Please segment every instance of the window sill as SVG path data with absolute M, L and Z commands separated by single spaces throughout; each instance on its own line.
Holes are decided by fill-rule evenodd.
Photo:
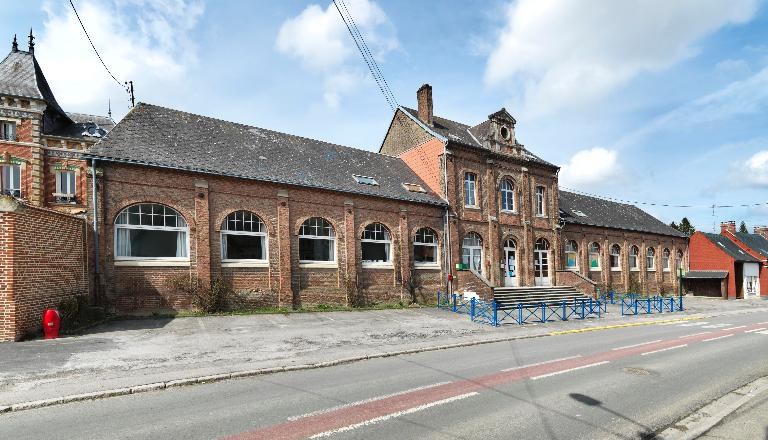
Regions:
M 622 271 L 621 268 L 611 268 L 611 271 L 614 272 L 620 272 Z
M 465 205 L 464 208 L 467 209 L 476 210 L 480 210 L 480 207 L 478 206 L 473 206 Z
M 578 272 L 579 271 L 578 267 L 566 267 L 566 270 L 574 272 Z
M 394 265 L 391 263 L 375 263 L 363 262 L 361 265 L 362 268 L 367 269 L 387 269 L 389 270 L 394 269 Z
M 536 214 L 535 217 L 538 218 L 547 218 L 547 215 L 545 214 Z
M 592 272 L 600 272 L 603 270 L 599 269 L 590 268 L 589 271 Z
M 634 268 L 629 270 L 632 272 L 640 272 L 640 269 Z
M 668 273 L 672 271 L 669 269 L 664 269 L 663 272 Z
M 441 269 L 440 265 L 435 263 L 433 264 L 421 264 L 415 263 L 414 265 L 414 269 L 421 270 L 439 270 Z
M 509 210 L 505 210 L 503 209 L 499 211 L 503 214 L 514 215 L 520 214 L 517 212 L 519 211 Z
M 656 270 L 654 269 L 646 269 L 646 272 L 656 272 Z
M 160 259 L 158 260 L 114 260 L 114 266 L 133 267 L 190 267 L 190 260 L 164 260 Z
M 316 268 L 316 269 L 320 268 L 337 269 L 339 265 L 335 262 L 299 262 L 299 268 Z
M 247 261 L 228 260 L 230 261 L 223 260 L 221 263 L 221 267 L 226 268 L 265 268 L 269 267 L 269 262 L 267 261 L 253 260 L 255 261 Z

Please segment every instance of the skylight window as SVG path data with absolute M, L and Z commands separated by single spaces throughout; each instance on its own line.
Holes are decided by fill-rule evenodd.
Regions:
M 379 185 L 377 181 L 372 177 L 365 176 L 359 175 L 353 175 L 354 178 L 357 183 L 367 185 L 372 185 L 377 186 Z
M 572 210 L 572 212 L 576 215 L 580 217 L 586 217 L 586 214 L 579 210 Z
M 413 192 L 426 193 L 426 190 L 421 185 L 412 183 L 403 183 L 403 187 L 410 192 Z

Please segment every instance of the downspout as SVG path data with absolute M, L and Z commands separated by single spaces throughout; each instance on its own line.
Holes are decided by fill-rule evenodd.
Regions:
M 98 217 L 96 183 L 96 159 L 92 158 L 91 161 L 92 187 L 92 213 L 93 219 L 94 241 L 94 252 L 95 256 L 94 261 L 95 282 L 96 284 L 94 287 L 96 292 L 99 292 L 100 272 L 100 259 Z
M 451 274 L 451 252 L 450 229 L 450 202 L 448 198 L 448 185 L 447 162 L 447 142 L 444 142 L 443 166 L 444 176 L 444 198 L 448 203 L 446 204 L 445 211 L 445 256 L 444 260 L 446 267 L 446 273 L 445 277 L 446 287 L 446 293 L 450 295 L 453 290 L 453 283 L 448 280 L 448 275 Z

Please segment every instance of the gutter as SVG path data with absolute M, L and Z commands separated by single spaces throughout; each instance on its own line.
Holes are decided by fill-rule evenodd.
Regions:
M 99 291 L 100 277 L 100 258 L 98 218 L 97 199 L 97 188 L 96 181 L 97 177 L 96 166 L 96 159 L 92 157 L 91 162 L 92 186 L 92 213 L 93 219 L 94 241 L 94 289 L 97 293 Z

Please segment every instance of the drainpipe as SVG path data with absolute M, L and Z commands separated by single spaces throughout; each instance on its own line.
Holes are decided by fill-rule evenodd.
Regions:
M 96 182 L 96 159 L 91 159 L 92 187 L 92 211 L 93 219 L 94 241 L 94 248 L 95 256 L 94 260 L 95 280 L 97 284 L 95 287 L 96 292 L 98 292 L 99 286 L 98 285 L 99 281 L 100 267 L 99 265 L 100 261 L 99 236 L 98 221 Z
M 453 283 L 448 281 L 447 275 L 452 273 L 451 266 L 451 252 L 450 229 L 450 202 L 448 198 L 448 184 L 447 161 L 447 142 L 444 142 L 444 152 L 443 156 L 444 164 L 444 199 L 448 202 L 445 208 L 445 241 L 444 239 L 445 257 L 444 259 L 446 267 L 446 292 L 449 296 L 452 292 Z

